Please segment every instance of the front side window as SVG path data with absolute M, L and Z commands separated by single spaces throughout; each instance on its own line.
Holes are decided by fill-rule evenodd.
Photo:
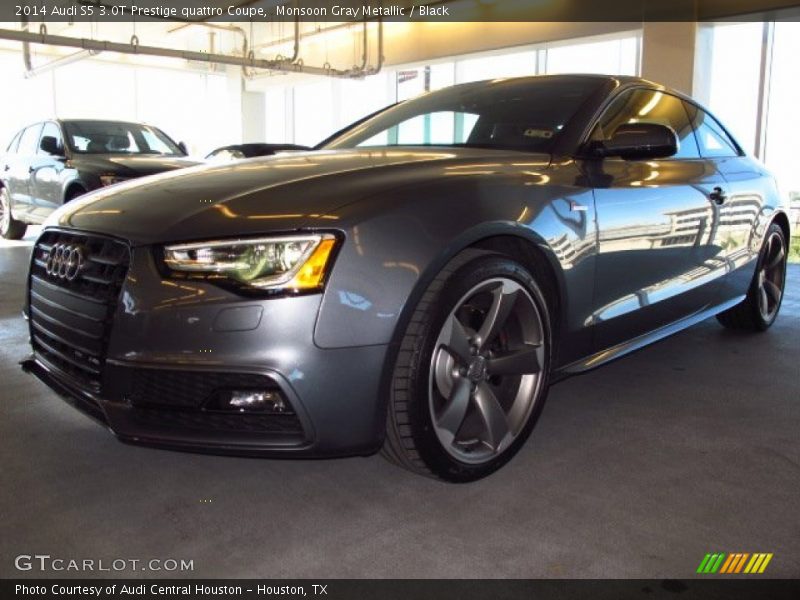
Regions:
M 739 152 L 735 143 L 716 120 L 703 110 L 687 102 L 686 108 L 692 120 L 701 154 L 704 158 L 721 158 L 738 156 Z
M 692 126 L 682 101 L 676 97 L 659 91 L 646 89 L 634 89 L 623 93 L 613 101 L 603 114 L 591 135 L 591 141 L 603 141 L 611 138 L 618 127 L 624 124 L 646 123 L 663 125 L 670 128 L 676 133 L 678 140 L 678 152 L 670 158 L 677 159 L 695 159 L 700 157 Z
M 327 143 L 324 148 L 351 148 L 367 146 L 456 146 L 489 148 L 550 153 L 563 129 L 578 110 L 602 85 L 602 79 L 544 78 L 540 79 L 497 80 L 493 82 L 461 85 L 430 93 L 394 106 L 365 121 L 346 130 Z
M 102 121 L 70 121 L 63 124 L 68 145 L 75 152 L 81 154 L 135 154 L 168 155 L 183 156 L 182 152 L 174 142 L 157 128 L 133 123 Z

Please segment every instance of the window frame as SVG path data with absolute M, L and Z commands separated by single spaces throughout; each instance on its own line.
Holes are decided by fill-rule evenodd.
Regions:
M 22 134 L 26 128 L 23 128 L 15 133 L 5 150 L 5 154 L 12 155 L 16 155 L 19 144 Z
M 697 144 L 701 157 L 705 160 L 713 160 L 746 156 L 746 152 L 738 141 L 717 117 L 710 111 L 691 98 L 683 98 L 685 104 L 692 107 L 713 121 L 724 135 L 736 153 L 734 156 L 704 156 L 698 133 L 698 129 L 695 126 L 690 114 L 686 112 L 693 129 Z
M 25 127 L 20 133 L 20 137 L 17 148 L 17 155 L 21 156 L 32 157 L 36 156 L 38 153 L 38 148 L 42 130 L 43 128 L 44 122 L 38 122 Z M 20 154 L 19 150 L 23 139 L 28 130 L 34 128 L 38 128 L 34 145 L 33 151 L 32 153 Z
M 620 86 L 615 93 L 610 94 L 597 110 L 583 134 L 574 158 L 585 159 L 597 159 L 598 157 L 591 152 L 591 135 L 599 125 L 606 112 L 617 99 L 626 94 L 641 90 L 667 95 L 681 102 L 681 107 L 692 130 L 692 135 L 696 144 L 698 156 L 694 157 L 677 157 L 671 156 L 654 160 L 665 161 L 690 161 L 705 160 L 701 152 L 694 125 L 683 103 L 687 102 L 696 105 L 696 103 L 679 94 L 667 89 L 662 89 L 658 87 L 639 84 Z
M 42 152 L 40 147 L 42 138 L 44 137 L 45 127 L 49 124 L 54 125 L 58 131 L 59 135 L 62 153 L 66 156 L 68 151 L 63 131 L 58 121 L 52 120 L 49 120 L 42 122 L 36 149 L 37 155 L 41 155 L 48 156 Z

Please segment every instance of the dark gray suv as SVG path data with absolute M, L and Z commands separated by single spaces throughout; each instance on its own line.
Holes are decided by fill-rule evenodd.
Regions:
M 16 134 L 0 159 L 0 235 L 7 239 L 19 239 L 24 236 L 28 224 L 40 224 L 59 206 L 89 191 L 133 178 L 197 164 L 187 159 L 185 147 L 176 143 L 159 129 L 143 124 L 114 121 L 84 120 L 51 120 L 30 125 Z
M 714 315 L 728 327 L 763 332 L 776 320 L 783 293 L 790 222 L 770 173 L 743 150 L 717 120 L 688 97 L 641 79 L 594 76 L 547 76 L 464 84 L 395 105 L 337 134 L 315 151 L 195 167 L 101 190 L 57 211 L 46 224 L 32 254 L 27 307 L 33 355 L 23 366 L 104 423 L 123 441 L 167 447 L 277 456 L 334 456 L 382 452 L 391 460 L 414 471 L 452 481 L 471 481 L 498 469 L 521 447 L 540 413 L 549 383 L 605 363 Z

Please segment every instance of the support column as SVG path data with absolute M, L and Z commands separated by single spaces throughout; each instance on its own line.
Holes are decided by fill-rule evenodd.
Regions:
M 643 26 L 642 47 L 642 77 L 691 95 L 695 92 L 695 62 L 697 43 L 698 24 L 694 22 L 645 22 Z
M 266 101 L 264 92 L 252 91 L 242 91 L 241 96 L 241 116 L 242 138 L 242 143 L 255 142 L 264 142 L 266 138 Z

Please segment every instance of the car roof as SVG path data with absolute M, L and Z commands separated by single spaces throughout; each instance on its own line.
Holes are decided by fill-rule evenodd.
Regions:
M 665 86 L 637 76 L 596 74 L 590 74 L 567 74 L 533 75 L 506 77 L 501 77 L 459 84 L 449 87 L 461 87 L 465 89 L 472 87 L 482 87 L 494 84 L 524 84 L 549 81 L 558 82 L 570 82 L 591 81 L 615 83 L 619 85 L 624 85 L 637 84 L 651 86 L 658 88 L 665 89 Z
M 554 74 L 550 75 L 537 75 L 502 77 L 459 84 L 432 91 L 422 95 L 433 94 L 456 88 L 464 90 L 483 88 L 494 85 L 523 86 L 538 82 L 548 81 L 565 83 L 574 82 L 595 82 L 599 85 L 604 83 L 608 86 L 609 94 L 617 90 L 641 86 L 671 94 L 680 98 L 710 113 L 708 109 L 695 99 L 685 93 L 650 80 L 638 76 L 597 74 Z
M 102 119 L 80 118 L 75 119 L 71 118 L 59 118 L 54 120 L 63 123 L 85 123 L 89 122 L 96 123 L 119 123 L 137 125 L 146 125 L 146 123 L 121 119 Z

